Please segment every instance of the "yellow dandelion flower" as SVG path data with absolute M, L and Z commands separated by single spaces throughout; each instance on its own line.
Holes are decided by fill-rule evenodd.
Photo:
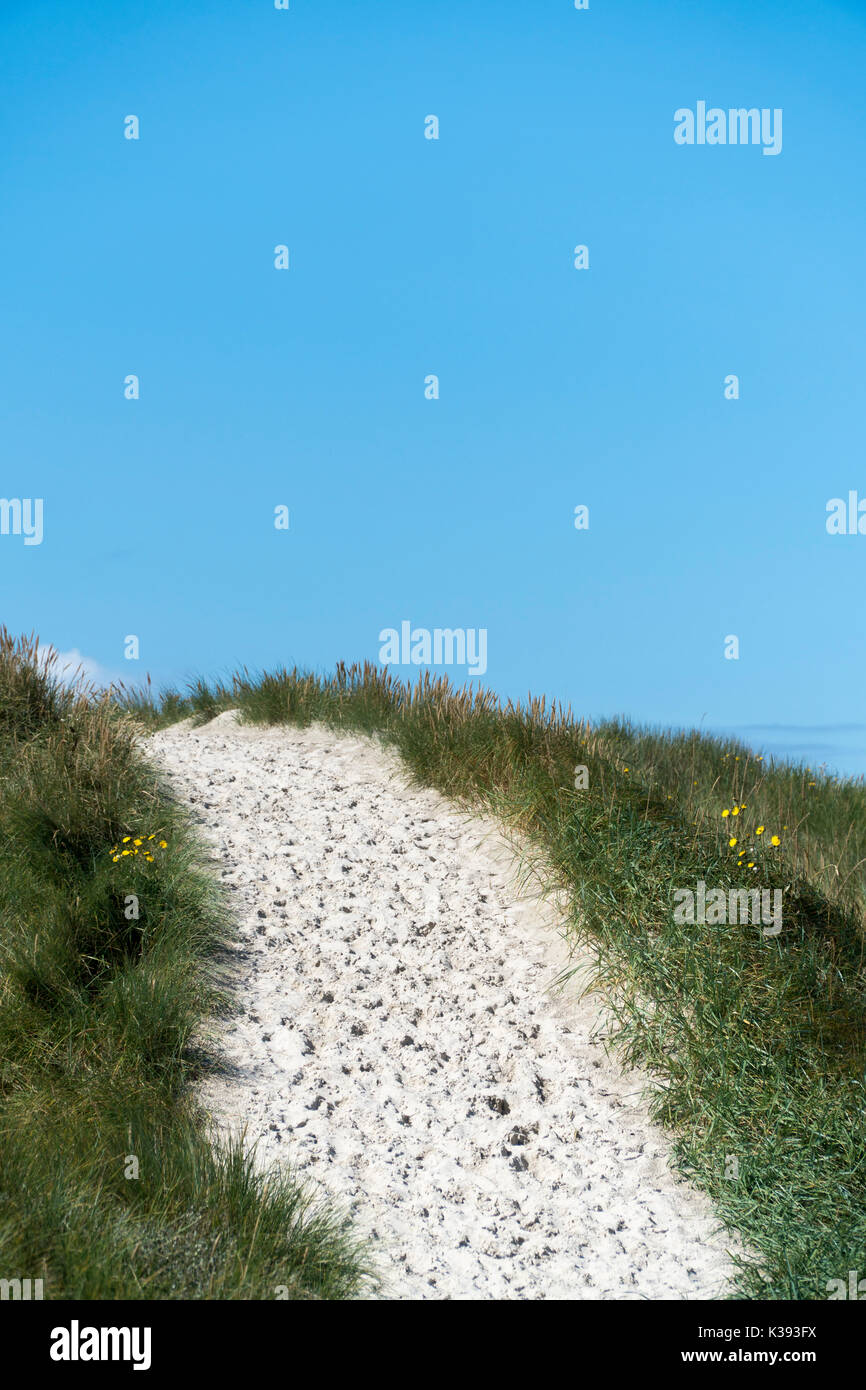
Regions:
M 778 835 L 772 835 L 771 838 L 771 844 L 775 846 L 780 845 L 780 839 Z
M 734 848 L 737 844 L 737 839 L 732 837 L 729 841 L 729 847 Z
M 724 809 L 721 813 L 722 817 L 725 818 L 729 817 L 730 813 L 729 809 Z
M 128 850 L 123 850 L 121 854 L 121 857 L 126 857 L 132 852 Z
M 129 842 L 132 837 L 127 835 L 127 836 L 123 837 L 122 842 L 122 843 L 126 843 Z
M 164 840 L 160 840 L 159 843 L 159 847 L 164 849 L 168 847 L 166 841 Z
M 135 846 L 139 846 L 142 844 L 142 840 L 140 838 L 136 838 L 133 842 Z
M 762 824 L 761 826 L 757 827 L 756 834 L 760 836 L 764 833 L 765 828 Z

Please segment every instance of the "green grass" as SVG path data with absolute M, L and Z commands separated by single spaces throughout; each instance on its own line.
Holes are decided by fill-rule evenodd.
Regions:
M 342 1216 L 313 1202 L 288 1171 L 259 1174 L 238 1145 L 219 1145 L 193 1099 L 192 1083 L 214 1062 L 208 1035 L 225 1003 L 218 981 L 219 954 L 229 938 L 230 924 L 184 812 L 174 803 L 136 746 L 139 722 L 96 691 L 67 689 L 38 658 L 35 642 L 0 631 L 0 1183 L 0 1278 L 43 1279 L 46 1299 L 306 1299 L 354 1297 L 371 1286 L 364 1252 Z M 111 851 L 119 841 L 154 834 L 166 849 L 115 858 Z M 166 700 L 164 718 L 178 713 Z
M 827 1298 L 827 1280 L 866 1275 L 866 1015 L 864 1009 L 866 794 L 862 785 L 763 761 L 743 746 L 694 734 L 672 735 L 614 721 L 594 728 L 539 700 L 516 706 L 427 677 L 410 689 L 373 666 L 340 667 L 330 679 L 290 670 L 195 684 L 185 693 L 70 691 L 37 661 L 34 644 L 0 632 L 0 1258 L 0 1278 L 44 1278 L 46 1298 L 271 1298 L 282 1288 L 293 1298 L 351 1297 L 372 1286 L 364 1252 L 341 1217 L 311 1203 L 289 1173 L 258 1174 L 238 1147 L 220 1147 L 194 1102 L 192 1084 L 213 1063 L 209 1037 L 224 1004 L 216 971 L 231 927 L 188 821 L 141 754 L 136 734 L 190 716 L 202 722 L 231 707 L 252 723 L 318 723 L 379 738 L 400 753 L 415 778 L 472 809 L 494 814 L 510 829 L 552 891 L 563 894 L 573 936 L 591 947 L 623 1059 L 648 1067 L 664 1082 L 651 1101 L 657 1118 L 671 1129 L 679 1163 L 757 1256 L 740 1267 L 738 1293 L 752 1298 Z M 711 886 L 783 888 L 784 930 L 769 938 L 753 926 L 676 924 L 673 892 L 701 880 Z M 127 835 L 145 841 L 140 853 L 116 859 L 111 850 Z M 575 789 L 576 766 L 588 768 L 588 787 Z M 149 834 L 168 846 L 145 859 Z M 739 1178 L 726 1177 L 731 1155 L 739 1162 Z M 130 894 L 138 898 L 139 916 L 128 916 Z
M 625 1060 L 648 1067 L 664 1082 L 652 1101 L 656 1118 L 672 1130 L 679 1166 L 712 1197 L 721 1218 L 739 1233 L 758 1258 L 741 1263 L 738 1296 L 768 1299 L 826 1299 L 828 1280 L 866 1274 L 866 1015 L 864 1005 L 866 790 L 860 785 L 761 760 L 742 745 L 701 736 L 664 734 L 614 721 L 593 728 L 543 701 L 503 706 L 488 691 L 455 691 L 446 681 L 426 678 L 410 689 L 367 663 L 321 678 L 294 670 L 259 676 L 241 671 L 226 684 L 199 682 L 184 695 L 120 692 L 119 704 L 150 728 L 187 716 L 203 721 L 230 707 L 252 722 L 314 722 L 375 736 L 400 752 L 415 779 L 476 810 L 496 814 L 522 843 L 549 887 L 566 895 L 571 931 L 596 954 L 596 981 L 616 1019 L 616 1044 Z M 756 926 L 676 924 L 673 893 L 700 880 L 712 887 L 779 888 L 784 892 L 784 929 L 768 938 Z M 588 768 L 588 788 L 575 789 L 576 766 Z M 732 1180 L 729 1155 L 738 1159 L 739 1176 Z

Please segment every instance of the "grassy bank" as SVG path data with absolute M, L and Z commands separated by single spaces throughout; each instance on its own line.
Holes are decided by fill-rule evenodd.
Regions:
M 259 677 L 241 673 L 226 685 L 199 682 L 185 694 L 124 696 L 123 705 L 152 728 L 190 714 L 204 720 L 231 706 L 252 722 L 321 722 L 340 729 L 377 735 L 400 752 L 416 779 L 471 807 L 496 814 L 531 847 L 548 882 L 566 893 L 573 931 L 596 951 L 598 981 L 613 1002 L 623 1057 L 649 1067 L 666 1082 L 653 1101 L 656 1117 L 672 1129 L 681 1168 L 710 1194 L 720 1215 L 761 1258 L 740 1270 L 741 1297 L 826 1299 L 828 1280 L 866 1275 L 866 1149 L 864 969 L 866 794 L 863 787 L 764 761 L 739 744 L 694 735 L 672 736 L 612 723 L 593 728 L 542 702 L 502 707 L 490 693 L 455 691 L 444 681 L 426 679 L 410 689 L 369 664 L 323 679 L 291 670 Z M 704 881 L 709 887 L 782 890 L 784 928 L 773 937 L 754 925 L 676 922 L 675 893 Z
M 44 1298 L 91 1299 L 156 1298 L 198 1299 L 337 1298 L 355 1295 L 363 1286 L 364 1262 L 350 1231 L 330 1212 L 313 1207 L 289 1175 L 258 1176 L 238 1149 L 216 1147 L 190 1096 L 190 1083 L 208 1064 L 205 1027 L 222 1006 L 214 965 L 230 930 L 185 815 L 171 800 L 137 749 L 133 721 L 113 700 L 66 688 L 37 656 L 35 645 L 0 634 L 0 1279 L 44 1279 Z

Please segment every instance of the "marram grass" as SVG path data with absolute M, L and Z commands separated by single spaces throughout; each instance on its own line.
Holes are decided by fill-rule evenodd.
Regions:
M 208 1027 L 223 1005 L 215 966 L 231 929 L 184 812 L 175 805 L 136 745 L 136 722 L 111 698 L 61 684 L 32 641 L 0 632 L 0 1279 L 42 1279 L 45 1299 L 312 1299 L 353 1297 L 371 1287 L 364 1253 L 341 1215 L 313 1202 L 288 1171 L 257 1173 L 239 1145 L 218 1145 L 192 1098 L 192 1083 L 213 1060 L 207 1050 Z
M 692 734 L 670 734 L 612 721 L 593 728 L 543 700 L 502 705 L 490 691 L 452 688 L 446 680 L 426 677 L 409 687 L 372 664 L 341 666 L 328 679 L 295 670 L 255 676 L 242 670 L 228 684 L 196 682 L 186 695 L 118 692 L 120 706 L 152 728 L 189 715 L 203 721 L 233 707 L 249 722 L 319 723 L 379 738 L 401 754 L 415 779 L 474 809 L 497 815 L 526 848 L 548 887 L 566 901 L 572 934 L 595 952 L 596 979 L 615 1021 L 615 1044 L 624 1060 L 649 1068 L 662 1083 L 652 1099 L 655 1118 L 670 1128 L 680 1169 L 711 1196 L 721 1220 L 738 1231 L 752 1255 L 740 1262 L 737 1296 L 764 1299 L 826 1299 L 830 1280 L 866 1277 L 866 973 L 866 792 L 862 784 L 763 759 L 738 743 Z M 700 882 L 727 889 L 760 887 L 784 894 L 784 928 L 773 937 L 754 925 L 677 923 L 673 895 Z
M 210 1064 L 206 1026 L 222 1007 L 215 966 L 230 927 L 187 820 L 140 754 L 134 731 L 235 708 L 250 722 L 318 722 L 380 738 L 401 754 L 416 780 L 505 823 L 567 906 L 572 932 L 596 954 L 596 982 L 615 1018 L 616 1043 L 625 1060 L 645 1065 L 661 1080 L 652 1107 L 674 1138 L 679 1163 L 755 1255 L 740 1264 L 739 1297 L 823 1299 L 830 1280 L 866 1276 L 866 1148 L 864 976 L 866 793 L 862 786 L 783 764 L 768 764 L 737 743 L 633 728 L 621 720 L 593 728 L 541 700 L 503 705 L 488 690 L 459 690 L 428 676 L 410 688 L 373 665 L 341 667 L 328 679 L 293 670 L 193 685 L 187 693 L 71 692 L 39 661 L 34 643 L 0 634 L 0 904 L 0 1277 L 44 1278 L 47 1298 L 301 1298 L 352 1297 L 370 1287 L 365 1255 L 338 1214 L 312 1204 L 288 1173 L 256 1174 L 240 1149 L 217 1146 L 191 1098 L 191 1082 Z M 677 923 L 673 894 L 700 881 L 730 889 L 760 885 L 785 892 L 784 930 L 770 938 L 754 926 Z M 126 916 L 130 894 L 140 899 L 139 918 Z

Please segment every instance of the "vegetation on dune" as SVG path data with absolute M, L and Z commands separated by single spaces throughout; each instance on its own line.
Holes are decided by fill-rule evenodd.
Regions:
M 110 695 L 64 685 L 35 643 L 0 630 L 0 1266 L 0 1279 L 42 1279 L 45 1299 L 308 1299 L 353 1297 L 366 1286 L 366 1259 L 342 1217 L 314 1203 L 288 1172 L 257 1173 L 239 1146 L 217 1144 L 192 1098 L 190 1084 L 210 1063 L 206 1027 L 224 1005 L 214 967 L 230 927 L 188 822 L 138 750 L 137 723 Z
M 573 936 L 592 947 L 623 1059 L 649 1067 L 664 1083 L 652 1098 L 656 1118 L 672 1128 L 680 1167 L 712 1196 L 720 1216 L 759 1257 L 740 1263 L 739 1297 L 826 1299 L 829 1280 L 866 1275 L 866 1014 L 864 1010 L 866 788 L 761 757 L 740 744 L 696 734 L 667 734 L 613 721 L 592 727 L 542 700 L 503 705 L 487 690 L 456 689 L 427 675 L 412 686 L 395 681 L 387 671 L 369 664 L 344 667 L 327 679 L 292 669 L 259 676 L 240 671 L 228 684 L 197 682 L 185 693 L 121 692 L 117 697 L 123 708 L 152 728 L 189 715 L 203 721 L 234 707 L 247 722 L 312 724 L 376 736 L 399 751 L 415 778 L 472 808 L 496 814 L 528 848 L 548 886 L 566 897 Z M 784 894 L 784 929 L 770 936 L 753 924 L 676 921 L 675 893 L 700 882 L 728 890 L 760 887 Z
M 0 1278 L 43 1278 L 46 1298 L 316 1298 L 353 1296 L 370 1286 L 364 1253 L 339 1215 L 312 1205 L 289 1173 L 257 1174 L 241 1150 L 217 1144 L 192 1098 L 191 1082 L 212 1063 L 207 1031 L 224 1005 L 215 967 L 231 927 L 188 821 L 142 756 L 137 734 L 189 716 L 203 722 L 232 707 L 248 722 L 312 724 L 376 737 L 400 753 L 417 781 L 504 822 L 566 908 L 575 938 L 591 948 L 622 1058 L 649 1068 L 662 1082 L 652 1099 L 655 1116 L 671 1128 L 681 1169 L 710 1194 L 721 1217 L 758 1257 L 740 1262 L 739 1297 L 824 1299 L 829 1281 L 866 1276 L 866 1145 L 864 980 L 866 793 L 863 786 L 766 760 L 731 741 L 637 729 L 620 720 L 591 727 L 539 699 L 518 706 L 426 675 L 410 687 L 374 665 L 344 667 L 327 679 L 295 670 L 193 684 L 186 693 L 68 688 L 29 641 L 0 633 Z M 772 936 L 753 923 L 678 920 L 675 894 L 700 882 L 727 890 L 759 886 L 784 893 L 784 928 Z

